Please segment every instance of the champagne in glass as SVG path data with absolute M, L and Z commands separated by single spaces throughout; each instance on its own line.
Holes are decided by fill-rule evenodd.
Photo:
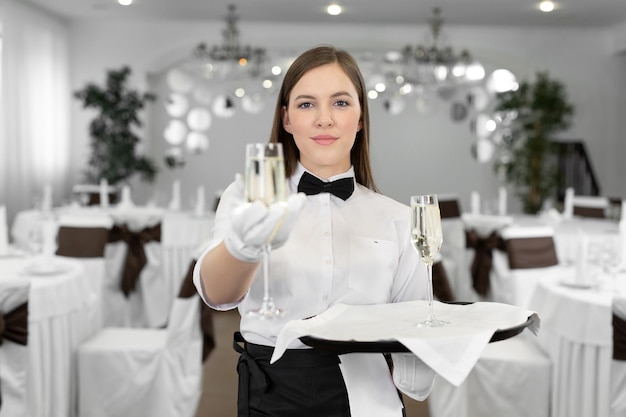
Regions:
M 439 252 L 443 241 L 443 237 L 440 213 L 437 196 L 435 195 L 420 195 L 411 197 L 411 241 L 422 260 L 426 265 L 428 274 L 428 298 L 429 312 L 426 320 L 418 324 L 418 327 L 440 327 L 449 323 L 436 319 L 434 313 L 433 297 L 432 268 L 436 256 Z
M 246 145 L 246 180 L 245 195 L 248 202 L 260 201 L 267 205 L 286 202 L 286 188 L 285 171 L 282 147 L 281 143 L 255 143 Z M 269 290 L 269 258 L 271 251 L 271 241 L 281 227 L 279 223 L 264 246 L 262 263 L 263 271 L 263 284 L 264 294 L 261 306 L 258 310 L 250 311 L 246 314 L 264 319 L 269 319 L 280 316 L 285 312 L 276 306 Z

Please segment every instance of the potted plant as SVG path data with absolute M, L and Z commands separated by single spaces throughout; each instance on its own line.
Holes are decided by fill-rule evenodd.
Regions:
M 574 107 L 568 100 L 565 86 L 557 80 L 551 78 L 547 72 L 537 72 L 534 82 L 522 81 L 517 90 L 500 93 L 496 96 L 496 111 L 513 116 L 508 133 L 504 135 L 500 148 L 502 157 L 495 162 L 494 168 L 515 190 L 522 203 L 524 212 L 534 214 L 540 210 L 546 198 L 554 194 L 558 185 L 559 175 L 557 163 L 558 147 L 552 140 L 557 132 L 567 129 L 571 124 Z
M 124 181 L 139 173 L 142 179 L 150 182 L 154 180 L 157 173 L 157 167 L 150 158 L 136 154 L 136 146 L 141 140 L 132 127 L 141 127 L 142 123 L 139 117 L 139 113 L 148 102 L 156 100 L 156 95 L 149 93 L 143 93 L 130 89 L 127 85 L 127 80 L 132 71 L 127 65 L 118 70 L 108 70 L 104 87 L 89 82 L 82 90 L 74 92 L 74 97 L 80 100 L 84 108 L 94 108 L 98 110 L 98 115 L 90 122 L 89 131 L 91 139 L 91 155 L 89 159 L 89 166 L 85 172 L 86 180 L 95 184 L 104 178 L 111 186 Z

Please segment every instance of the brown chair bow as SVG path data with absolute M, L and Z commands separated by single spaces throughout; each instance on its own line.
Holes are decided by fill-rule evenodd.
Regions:
M 0 314 L 0 346 L 6 339 L 21 345 L 27 345 L 28 339 L 28 303 L 25 302 L 10 312 L 4 314 Z
M 508 257 L 509 267 L 513 269 L 542 268 L 557 265 L 558 261 L 555 247 L 554 240 L 551 236 L 543 236 L 539 237 L 517 238 L 509 239 L 505 241 L 505 246 Z
M 617 315 L 618 314 L 613 313 L 612 321 L 613 329 L 613 359 L 618 360 L 626 360 L 626 321 Z
M 448 276 L 442 261 L 434 263 L 432 268 L 433 284 L 433 289 L 434 295 L 438 300 L 443 301 L 456 301 L 452 291 L 449 281 Z
M 208 357 L 215 346 L 213 323 L 212 310 L 199 296 L 193 282 L 193 271 L 197 260 L 193 260 L 190 264 L 180 289 L 178 297 L 183 298 L 189 298 L 193 296 L 198 295 L 200 306 L 200 315 L 201 313 L 200 325 L 203 337 L 203 353 L 202 357 L 204 362 Z
M 504 244 L 502 239 L 498 233 L 494 231 L 488 237 L 480 237 L 474 229 L 466 230 L 466 247 L 475 249 L 475 255 L 471 267 L 471 274 L 473 283 L 473 287 L 479 295 L 484 296 L 488 295 L 490 284 L 490 273 L 492 266 L 492 249 L 504 249 Z
M 104 257 L 105 246 L 109 237 L 109 230 L 102 227 L 78 227 L 60 226 L 58 234 L 58 248 L 56 254 L 60 256 L 83 258 L 93 258 Z
M 574 205 L 573 210 L 573 214 L 579 216 L 583 217 L 600 218 L 605 218 L 605 209 L 602 207 L 594 207 L 578 206 Z
M 457 218 L 461 216 L 461 212 L 458 200 L 454 199 L 449 200 L 439 200 L 440 214 L 442 219 L 449 218 Z
M 122 274 L 121 285 L 122 292 L 128 297 L 136 288 L 137 281 L 143 268 L 147 264 L 147 259 L 143 245 L 151 241 L 161 241 L 161 225 L 160 223 L 152 227 L 148 227 L 138 232 L 131 231 L 126 225 L 114 226 L 111 230 L 109 234 L 108 242 L 124 241 L 128 245 L 128 249 L 125 260 Z

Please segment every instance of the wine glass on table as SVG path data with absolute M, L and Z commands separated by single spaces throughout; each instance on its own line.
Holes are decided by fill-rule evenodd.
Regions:
M 275 203 L 282 203 L 286 205 L 286 186 L 285 171 L 282 144 L 278 143 L 255 143 L 246 145 L 246 182 L 245 187 L 246 201 L 251 202 L 260 201 L 269 206 Z M 271 243 L 281 226 L 280 221 L 263 247 L 262 271 L 263 279 L 263 289 L 264 293 L 261 306 L 258 310 L 249 311 L 247 315 L 258 317 L 262 319 L 269 319 L 281 316 L 285 312 L 276 306 L 269 290 L 269 260 L 272 247 Z
M 450 323 L 435 318 L 433 300 L 433 294 L 432 267 L 436 256 L 439 252 L 443 241 L 443 237 L 440 212 L 437 195 L 420 195 L 412 196 L 410 201 L 411 215 L 410 227 L 411 237 L 411 241 L 427 268 L 428 278 L 428 315 L 426 320 L 418 323 L 418 327 L 440 327 Z

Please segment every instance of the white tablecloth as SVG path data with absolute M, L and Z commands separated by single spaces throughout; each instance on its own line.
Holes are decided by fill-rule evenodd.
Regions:
M 13 280 L 17 278 L 30 281 L 28 328 L 28 373 L 27 392 L 30 416 L 37 417 L 76 416 L 77 384 L 77 375 L 75 350 L 80 343 L 97 332 L 102 324 L 99 319 L 101 282 L 83 273 L 82 265 L 76 261 L 55 257 L 54 262 L 61 266 L 60 272 L 41 275 L 37 275 L 27 271 L 28 266 L 33 262 L 33 257 L 17 257 L 13 258 L 0 258 L 0 280 Z
M 120 282 L 122 268 L 126 253 L 126 245 L 122 242 L 108 243 L 106 250 L 106 280 L 104 293 L 108 300 L 105 306 L 104 315 L 106 325 L 141 327 L 159 327 L 165 325 L 173 301 L 177 294 L 188 267 L 198 246 L 211 239 L 214 215 L 211 211 L 199 216 L 192 211 L 171 211 L 156 207 L 146 206 L 115 206 L 104 209 L 97 206 L 77 207 L 60 207 L 53 210 L 52 216 L 71 213 L 81 215 L 105 212 L 111 216 L 117 225 L 125 224 L 133 231 L 140 231 L 145 228 L 161 224 L 161 242 L 148 242 L 144 247 L 148 261 L 141 274 L 139 286 L 143 292 L 132 293 L 128 299 L 120 292 L 115 294 L 116 284 Z M 11 228 L 12 243 L 21 248 L 29 250 L 29 234 L 41 226 L 43 213 L 33 210 L 25 210 L 17 214 Z
M 611 304 L 614 291 L 626 291 L 626 276 L 622 275 L 611 281 L 607 287 L 583 289 L 569 287 L 560 283 L 572 277 L 548 277 L 539 283 L 528 307 L 539 313 L 542 319 L 542 330 L 539 334 L 539 343 L 552 359 L 552 417 L 609 417 L 609 405 L 612 346 Z

